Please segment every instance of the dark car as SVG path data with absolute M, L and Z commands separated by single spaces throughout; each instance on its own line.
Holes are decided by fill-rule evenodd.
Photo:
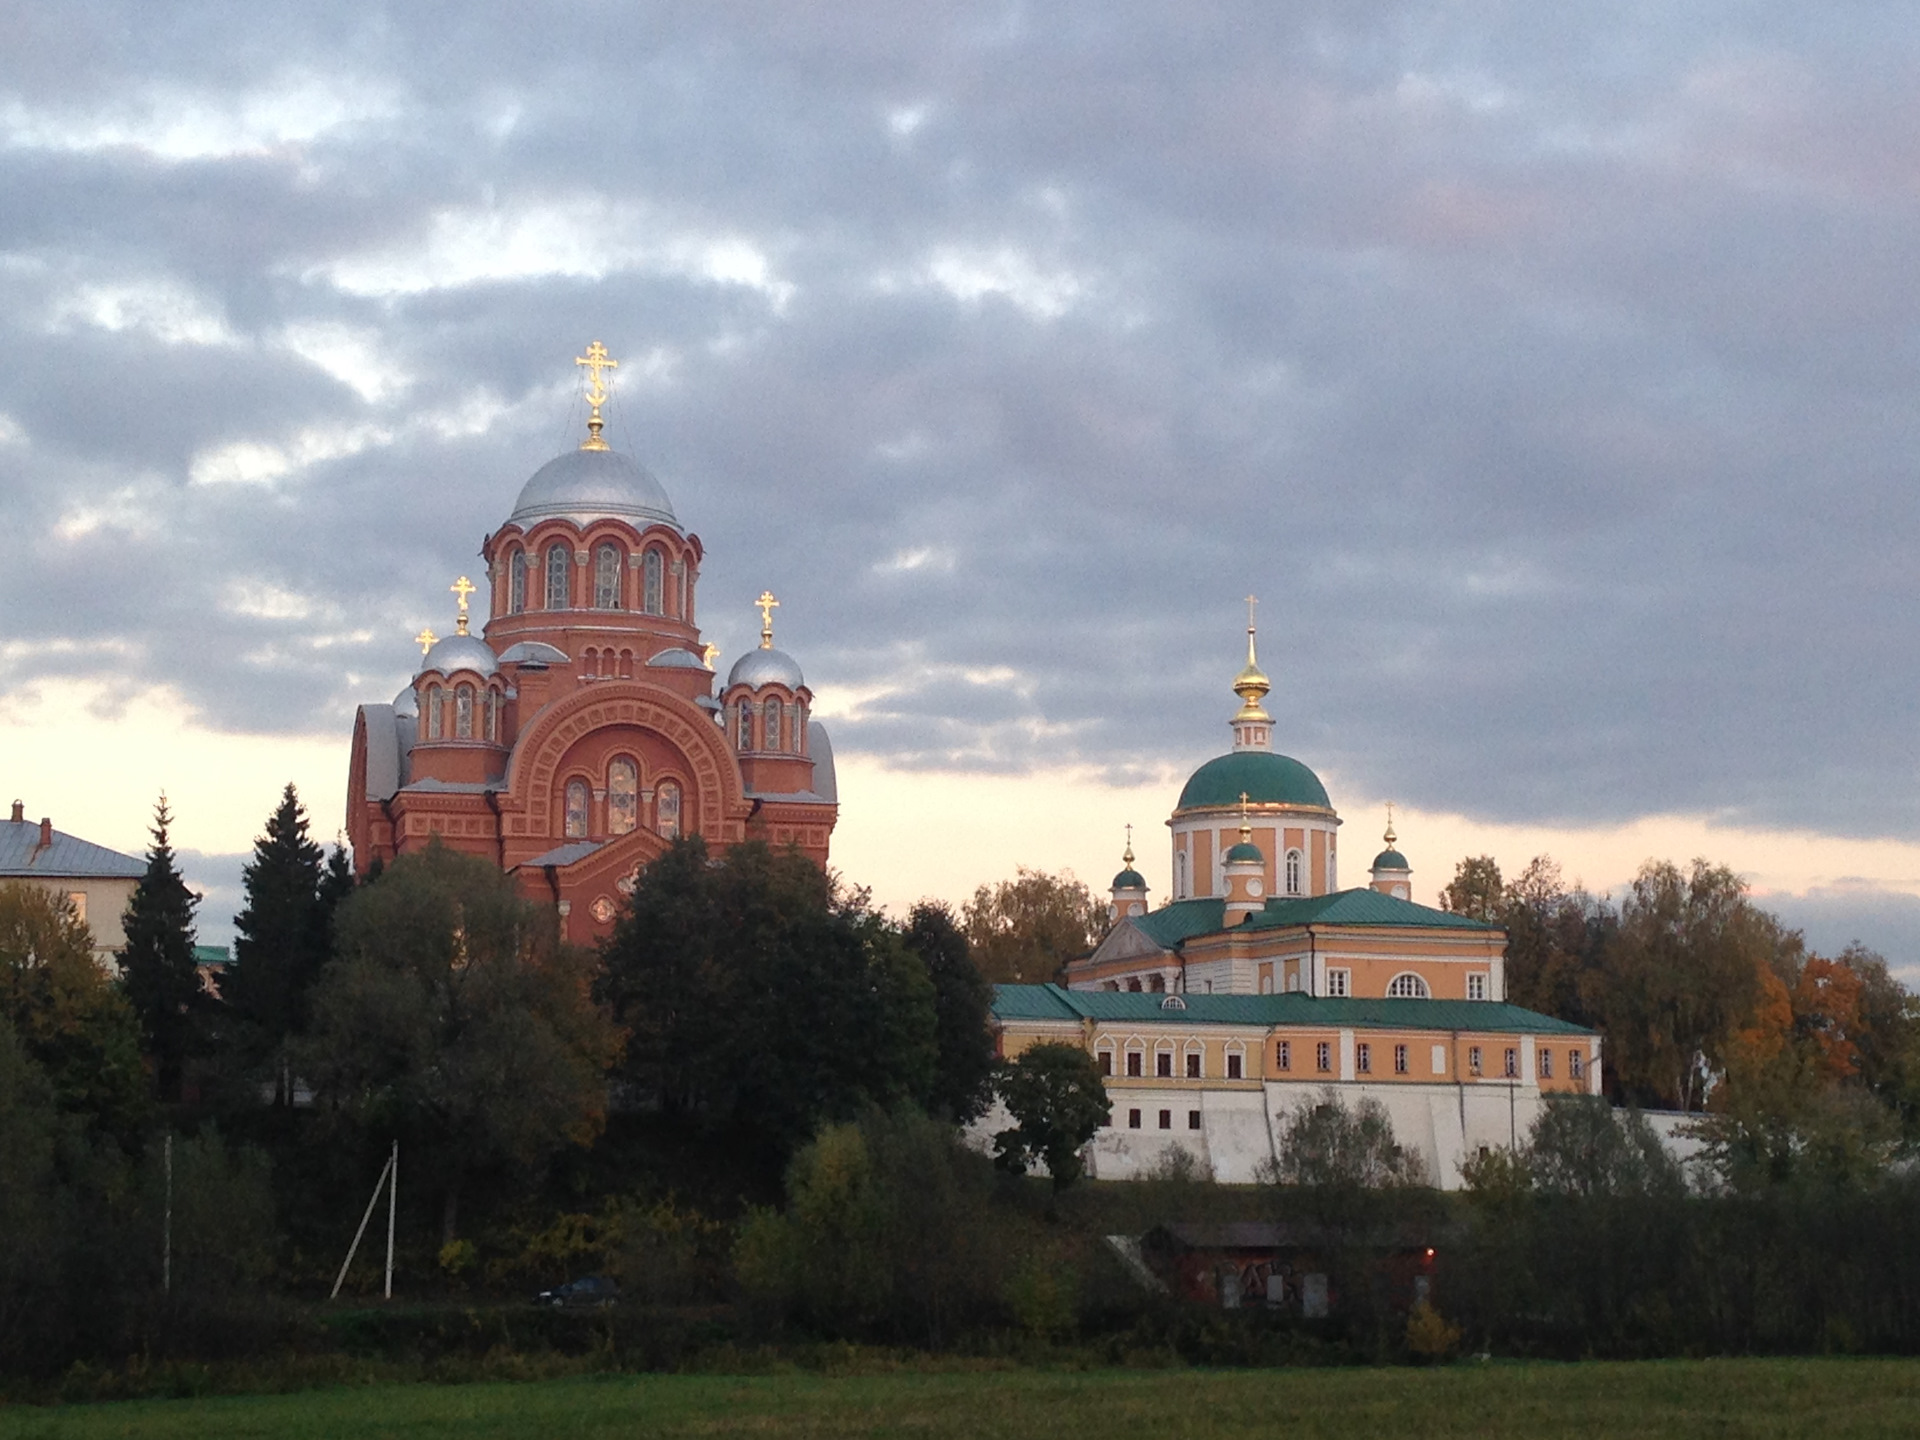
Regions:
M 617 1302 L 618 1285 L 609 1277 L 587 1276 L 539 1293 L 533 1303 L 559 1308 L 580 1307 L 607 1307 Z

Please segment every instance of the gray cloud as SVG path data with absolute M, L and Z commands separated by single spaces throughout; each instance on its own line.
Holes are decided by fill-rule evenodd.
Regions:
M 1916 305 L 1908 279 L 1920 157 L 1911 24 L 1894 6 L 1851 6 L 1844 27 L 1780 6 L 1547 13 L 1521 6 L 1111 7 L 528 7 L 87 6 L 10 16 L 0 66 L 0 521 L 16 540 L 0 588 L 12 641 L 0 687 L 63 671 L 174 681 L 216 726 L 332 733 L 406 677 L 413 628 L 446 615 L 445 588 L 539 462 L 571 442 L 570 357 L 596 334 L 628 358 L 614 422 L 709 545 L 704 618 L 737 651 L 763 584 L 782 594 L 781 634 L 817 684 L 868 695 L 838 741 L 912 765 L 1006 770 L 1072 759 L 1124 776 L 1199 760 L 1223 743 L 1242 593 L 1257 590 L 1285 748 L 1407 802 L 1502 820 L 1605 821 L 1671 808 L 1862 835 L 1915 835 L 1914 630 Z

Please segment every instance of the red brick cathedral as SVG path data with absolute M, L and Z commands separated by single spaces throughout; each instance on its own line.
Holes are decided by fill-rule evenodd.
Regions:
M 423 631 L 419 673 L 391 704 L 362 705 L 356 714 L 349 774 L 348 831 L 357 871 L 426 845 L 430 838 L 493 861 L 515 876 L 524 892 L 556 904 L 567 938 L 584 944 L 606 933 L 637 871 L 681 834 L 700 834 L 716 854 L 748 838 L 795 846 L 824 867 L 838 806 L 832 754 L 799 665 L 772 643 L 772 594 L 761 594 L 761 643 L 737 660 L 716 697 L 713 648 L 703 645 L 695 618 L 702 541 L 681 525 L 661 484 L 633 459 L 611 450 L 601 437 L 602 371 L 616 365 L 597 341 L 579 362 L 591 371 L 589 435 L 580 448 L 551 460 L 527 480 L 508 519 L 482 545 L 486 585 L 459 580 L 457 633 L 443 639 Z M 479 635 L 469 632 L 470 595 L 485 595 L 488 615 Z

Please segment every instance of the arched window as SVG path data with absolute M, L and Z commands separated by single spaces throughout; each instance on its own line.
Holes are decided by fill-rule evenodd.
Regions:
M 527 557 L 524 549 L 514 548 L 509 563 L 509 609 L 512 614 L 525 612 L 527 601 Z
M 752 708 L 749 701 L 742 699 L 736 707 L 737 724 L 736 737 L 737 748 L 743 752 L 752 749 Z
M 616 835 L 628 834 L 636 828 L 638 817 L 638 772 L 633 760 L 617 757 L 609 765 L 607 791 L 608 814 L 607 825 L 609 833 Z
M 1404 972 L 1394 977 L 1387 988 L 1387 997 L 1392 998 L 1406 998 L 1425 999 L 1430 998 L 1430 990 L 1425 980 L 1418 974 L 1411 972 Z
M 428 693 L 428 718 L 427 735 L 429 739 L 443 738 L 444 708 L 443 689 L 438 686 L 432 686 Z
M 455 736 L 460 739 L 472 739 L 474 732 L 474 691 L 471 686 L 463 685 L 456 688 L 455 713 Z
M 589 806 L 589 787 L 584 780 L 576 779 L 567 784 L 565 794 L 564 833 L 567 839 L 585 839 L 588 832 Z
M 1304 857 L 1299 849 L 1291 849 L 1286 852 L 1285 861 L 1285 893 L 1289 895 L 1299 895 L 1303 893 L 1303 885 Z
M 567 609 L 570 605 L 570 587 L 569 566 L 571 562 L 571 548 L 561 541 L 548 547 L 545 558 L 545 608 L 552 610 Z
M 663 559 L 661 551 L 656 547 L 646 550 L 643 560 L 643 608 L 646 613 L 658 615 L 664 613 L 663 590 Z
M 487 692 L 486 703 L 486 739 L 490 742 L 497 742 L 500 734 L 501 695 L 499 691 L 491 689 Z
M 794 712 L 791 749 L 795 755 L 805 754 L 805 742 L 807 727 L 807 710 L 804 704 L 797 703 Z
M 656 829 L 659 834 L 668 839 L 676 838 L 680 833 L 681 819 L 681 790 L 676 781 L 665 780 L 659 783 L 656 793 Z
M 776 698 L 769 698 L 764 705 L 764 716 L 762 748 L 768 751 L 778 751 L 781 747 L 783 711 L 781 701 Z
M 619 547 L 611 543 L 602 543 L 595 553 L 595 607 L 601 609 L 620 609 L 622 604 L 621 589 L 623 555 Z

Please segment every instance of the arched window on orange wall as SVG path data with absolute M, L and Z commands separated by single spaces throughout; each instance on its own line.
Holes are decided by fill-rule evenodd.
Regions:
M 674 780 L 662 780 L 656 791 L 656 831 L 667 839 L 677 838 L 680 833 L 682 796 L 680 786 Z
M 1387 997 L 1392 998 L 1402 998 L 1425 999 L 1431 998 L 1430 991 L 1426 981 L 1415 972 L 1403 972 L 1394 977 L 1387 988 Z
M 622 609 L 621 583 L 624 557 L 619 547 L 611 543 L 602 543 L 595 553 L 595 607 L 602 609 Z
M 783 708 L 779 698 L 768 698 L 764 705 L 763 743 L 762 748 L 768 751 L 778 751 L 781 747 Z
M 509 563 L 509 595 L 508 608 L 511 613 L 523 613 L 527 605 L 527 592 L 528 566 L 526 552 L 517 546 L 513 551 Z
M 571 607 L 569 567 L 571 561 L 571 548 L 562 541 L 548 547 L 545 557 L 545 609 L 559 610 Z
M 1304 893 L 1304 856 L 1299 849 L 1291 849 L 1286 852 L 1285 861 L 1284 890 L 1287 895 L 1300 895 Z
M 429 688 L 428 697 L 428 715 L 427 738 L 432 739 L 443 738 L 444 702 L 442 688 L 436 685 Z
M 589 813 L 589 788 L 585 780 L 575 779 L 568 783 L 565 790 L 564 834 L 567 839 L 583 839 L 587 837 Z
M 749 701 L 741 699 L 736 706 L 736 743 L 739 750 L 744 752 L 752 749 L 752 707 Z
M 622 757 L 613 760 L 608 767 L 607 799 L 608 807 L 607 827 L 610 834 L 623 836 L 636 828 L 638 813 L 638 770 L 633 760 Z
M 468 685 L 460 685 L 455 691 L 455 736 L 460 739 L 472 739 L 474 734 L 474 689 Z
M 486 701 L 485 731 L 486 739 L 490 742 L 498 742 L 500 732 L 501 692 L 491 689 L 487 692 Z
M 643 608 L 647 614 L 660 614 L 664 612 L 663 589 L 663 556 L 658 547 L 649 547 L 643 556 Z

